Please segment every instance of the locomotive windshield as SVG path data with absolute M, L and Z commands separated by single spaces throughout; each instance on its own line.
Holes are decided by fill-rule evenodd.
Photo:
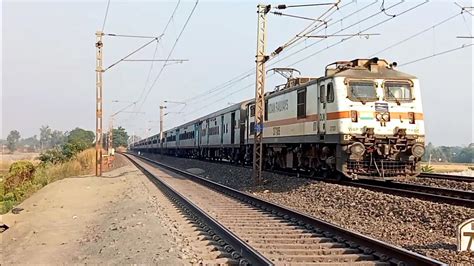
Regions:
M 376 91 L 375 87 L 375 83 L 370 81 L 350 81 L 349 84 L 349 98 L 352 100 L 364 102 L 371 101 L 376 101 L 377 99 Z
M 409 83 L 403 82 L 387 82 L 384 84 L 385 90 L 385 99 L 388 101 L 408 101 L 412 100 L 412 98 L 411 87 Z

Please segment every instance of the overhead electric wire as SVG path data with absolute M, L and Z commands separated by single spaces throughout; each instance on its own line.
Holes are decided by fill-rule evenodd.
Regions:
M 181 0 L 178 0 L 176 5 L 171 14 L 163 30 L 161 35 L 164 36 L 170 24 L 173 19 L 176 12 L 180 4 Z M 144 92 L 145 92 L 149 82 L 154 65 L 153 61 L 150 65 L 150 67 L 147 76 L 146 81 L 142 90 L 139 97 L 138 96 L 137 101 L 139 101 L 143 96 Z M 154 51 L 152 59 L 155 59 L 156 57 L 157 52 L 159 43 L 157 41 L 157 44 Z
M 425 1 L 401 12 L 392 17 L 390 17 L 384 20 L 364 29 L 357 33 L 356 33 L 349 37 L 341 39 L 340 41 L 331 45 L 326 47 L 326 48 L 319 50 L 287 66 L 288 67 L 290 67 L 302 62 L 322 52 L 340 44 L 352 38 L 365 31 L 372 29 L 385 23 L 397 17 L 407 13 L 429 2 L 430 1 Z
M 324 40 L 317 41 L 308 46 L 302 48 L 292 53 L 269 64 L 268 63 L 268 67 L 273 66 L 282 61 L 287 59 L 292 56 L 305 50 L 323 41 Z M 335 25 L 352 16 L 364 10 L 377 3 L 377 0 L 364 6 L 357 10 L 334 22 L 329 24 L 328 27 Z M 379 11 L 359 21 L 336 32 L 339 33 L 344 31 L 352 27 L 370 19 L 382 13 L 382 11 Z M 247 77 L 253 75 L 255 70 L 254 67 L 245 73 L 249 73 L 242 77 L 240 77 L 242 74 L 234 78 L 235 82 L 242 80 Z M 234 83 L 229 81 L 224 83 L 222 87 L 216 89 L 215 91 L 218 91 L 228 87 Z M 195 100 L 204 96 L 208 96 L 208 94 L 213 92 L 207 91 L 207 92 L 194 97 L 193 99 Z M 403 3 L 405 1 L 401 1 L 387 8 L 390 9 L 395 7 Z M 350 3 L 344 5 L 340 7 L 340 9 L 352 3 L 351 1 Z M 287 49 L 288 52 L 291 48 L 296 46 L 292 46 Z M 317 33 L 322 30 L 315 32 Z M 210 96 L 213 97 L 215 96 Z M 217 102 L 219 101 L 214 101 Z
M 111 0 L 108 0 L 105 14 L 102 27 L 101 31 L 103 32 L 105 28 L 106 22 L 108 15 L 110 3 Z
M 372 57 L 386 51 L 395 47 L 412 39 L 428 31 L 445 23 L 457 17 L 463 13 L 461 12 L 447 18 L 433 25 L 414 34 L 408 37 L 389 46 L 381 50 L 376 52 L 369 56 L 370 57 Z
M 301 35 L 305 35 L 309 34 L 318 28 L 326 23 L 322 23 L 318 25 L 314 25 L 318 22 L 324 21 L 324 19 L 323 19 L 331 10 L 335 8 L 337 9 L 340 2 L 340 0 L 337 0 L 335 4 L 334 2 L 329 9 L 324 12 L 317 18 L 311 23 L 304 28 L 303 30 L 296 34 L 297 35 L 289 40 L 289 41 L 282 45 L 278 47 L 275 51 L 271 53 L 272 58 L 273 57 L 277 55 L 285 49 L 290 46 L 302 39 Z
M 161 36 L 160 37 L 156 37 L 152 40 L 144 44 L 138 48 L 127 55 L 121 59 L 112 64 L 103 71 L 105 71 L 116 65 L 141 50 L 153 42 L 158 41 Z
M 408 65 L 425 60 L 442 55 L 449 53 L 466 48 L 470 47 L 474 45 L 473 43 L 469 44 L 464 44 L 460 47 L 455 48 L 432 54 L 432 55 L 419 58 L 402 64 L 399 64 L 398 67 L 400 67 Z
M 174 50 L 189 22 L 191 18 L 194 13 L 199 2 L 199 0 L 196 0 L 195 4 L 192 9 L 185 22 L 173 45 L 169 52 L 167 57 L 166 60 L 168 60 L 171 56 Z M 139 111 L 145 102 L 149 94 L 160 77 L 166 65 L 164 64 L 163 66 L 154 80 L 151 85 L 140 104 Z
M 269 66 L 272 66 L 297 54 L 309 48 L 326 40 L 327 39 L 322 39 L 314 42 L 281 58 L 280 58 L 276 61 L 272 62 Z M 355 26 L 360 24 L 361 23 L 379 15 L 383 12 L 382 11 L 378 11 L 378 12 L 372 14 L 356 22 L 337 31 L 332 34 L 337 34 L 342 32 Z M 364 10 L 378 2 L 376 1 L 373 2 L 350 14 L 345 17 L 346 18 L 347 18 L 354 15 L 363 10 Z M 387 8 L 387 10 L 395 7 L 403 3 L 405 1 L 403 0 Z M 329 24 L 328 27 L 329 27 L 338 23 L 343 20 L 342 19 Z M 317 33 L 321 31 L 316 32 Z
M 371 29 L 387 22 L 391 20 L 408 12 L 417 8 L 422 5 L 427 3 L 427 1 L 422 3 L 408 9 L 397 14 L 396 15 L 375 24 L 357 33 L 356 33 L 349 37 L 344 39 L 341 41 L 323 49 L 316 52 L 311 55 L 300 60 L 290 65 L 292 66 L 301 62 L 323 51 L 333 47 L 349 39 L 359 35 L 364 31 Z M 377 15 L 382 13 L 382 11 L 378 11 L 378 12 L 367 17 L 359 21 L 336 32 L 337 33 L 344 31 L 369 19 Z M 309 47 L 305 47 L 285 57 L 270 64 L 270 66 L 288 58 L 293 55 L 302 51 Z M 212 101 L 215 103 L 220 101 L 231 95 L 236 93 L 248 87 L 248 86 L 240 89 L 230 94 L 227 94 L 223 97 L 219 99 Z M 357 11 L 358 12 L 377 2 L 376 1 L 364 7 Z M 392 8 L 404 2 L 402 1 L 399 2 L 386 9 Z M 345 17 L 351 16 L 357 13 L 355 12 Z M 320 41 L 313 43 L 311 46 L 317 43 L 324 40 L 320 40 Z M 339 22 L 334 22 L 332 25 Z M 194 112 L 199 110 L 193 110 Z M 209 106 L 204 106 L 207 107 Z
M 240 74 L 229 80 L 218 85 L 213 88 L 202 93 L 196 95 L 191 98 L 186 99 L 186 102 L 192 102 L 196 101 L 201 98 L 215 92 L 222 90 L 231 86 L 235 83 L 240 81 L 250 76 L 256 75 L 255 74 L 255 68 L 252 68 L 247 71 Z M 354 14 L 376 3 L 378 1 L 375 1 L 375 2 L 364 7 L 353 13 Z M 350 2 L 339 7 L 339 10 L 355 2 L 353 1 Z M 351 16 L 353 14 L 351 14 L 337 21 L 339 22 Z M 292 48 L 296 46 L 296 45 L 289 47 L 286 49 L 287 51 L 292 49 Z M 333 10 L 333 11 L 328 17 L 332 15 L 333 13 L 337 11 L 338 10 Z M 330 23 L 327 27 L 334 25 L 335 23 L 331 24 Z

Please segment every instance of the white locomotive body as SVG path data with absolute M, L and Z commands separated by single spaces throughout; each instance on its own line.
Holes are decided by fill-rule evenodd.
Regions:
M 374 58 L 332 63 L 326 68 L 325 75 L 319 78 L 290 78 L 284 88 L 265 95 L 265 108 L 263 134 L 264 164 L 267 169 L 279 168 L 296 170 L 326 176 L 340 173 L 353 179 L 362 178 L 389 179 L 399 176 L 419 174 L 419 163 L 424 152 L 424 127 L 420 87 L 416 77 L 400 72 L 386 61 Z M 183 126 L 185 132 L 190 132 L 193 128 L 195 133 L 187 133 L 189 138 L 185 142 L 175 141 L 171 137 L 169 145 L 164 145 L 170 154 L 170 146 L 184 152 L 171 152 L 173 154 L 218 159 L 226 159 L 237 162 L 250 163 L 252 159 L 254 137 L 255 123 L 255 107 L 253 101 L 245 101 L 191 122 Z M 176 136 L 172 130 L 166 132 L 166 136 Z M 133 149 L 141 149 L 139 142 Z M 193 141 L 193 137 L 199 137 L 198 141 Z

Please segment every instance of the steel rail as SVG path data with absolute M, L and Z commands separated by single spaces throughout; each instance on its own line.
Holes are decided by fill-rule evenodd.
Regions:
M 191 179 L 193 181 L 231 197 L 250 204 L 263 210 L 290 220 L 299 224 L 321 229 L 332 234 L 330 237 L 341 240 L 350 245 L 355 246 L 367 253 L 373 255 L 383 261 L 387 261 L 394 265 L 447 265 L 441 262 L 422 255 L 396 246 L 343 228 L 295 210 L 290 209 L 282 205 L 270 202 L 247 193 L 228 187 L 174 167 L 134 154 L 132 155 L 144 161 L 166 169 Z
M 369 180 L 361 180 L 357 181 L 341 181 L 340 184 L 366 188 L 401 194 L 421 198 L 435 202 L 442 203 L 448 203 L 456 205 L 466 206 L 470 207 L 474 206 L 474 192 L 470 191 L 445 188 L 414 184 L 397 182 L 389 182 Z
M 254 265 L 272 265 L 271 261 L 262 256 L 261 254 L 250 246 L 244 241 L 238 237 L 196 205 L 190 201 L 184 196 L 161 180 L 161 179 L 147 170 L 136 162 L 128 153 L 120 153 L 129 159 L 136 167 L 146 175 L 151 182 L 152 182 L 169 197 L 180 202 L 185 208 L 189 210 L 200 220 L 210 227 L 212 230 L 211 234 L 215 233 L 219 237 L 232 247 L 234 251 L 233 253 L 228 247 L 224 248 L 227 252 L 231 251 L 232 258 L 239 260 L 239 265 L 245 265 L 249 264 Z M 143 159 L 146 158 L 139 156 Z M 135 155 L 134 156 L 139 157 Z
M 418 177 L 424 178 L 443 179 L 455 181 L 466 182 L 474 182 L 474 177 L 464 176 L 452 175 L 448 174 L 444 174 L 426 173 L 421 173 Z

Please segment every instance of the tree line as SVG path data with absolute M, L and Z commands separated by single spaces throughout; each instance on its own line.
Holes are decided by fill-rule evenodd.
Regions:
M 76 146 L 75 148 L 82 149 L 92 146 L 95 140 L 95 136 L 94 132 L 79 128 L 78 127 L 70 131 L 53 130 L 49 126 L 45 125 L 40 127 L 39 137 L 36 135 L 26 138 L 21 138 L 21 133 L 17 130 L 12 130 L 7 137 L 6 141 L 0 141 L 3 146 L 4 143 L 11 154 L 19 149 L 29 152 L 43 152 L 49 150 L 67 147 L 72 148 L 71 145 Z M 127 131 L 122 127 L 118 128 L 113 130 L 113 140 L 112 147 L 116 148 L 122 146 L 128 146 L 129 138 Z M 103 138 L 104 148 L 107 148 L 107 134 L 103 134 Z
M 465 163 L 474 163 L 474 143 L 469 144 L 467 147 L 451 146 L 435 146 L 430 142 L 425 148 L 425 153 L 422 159 L 427 162 L 429 161 L 434 162 L 444 162 Z

